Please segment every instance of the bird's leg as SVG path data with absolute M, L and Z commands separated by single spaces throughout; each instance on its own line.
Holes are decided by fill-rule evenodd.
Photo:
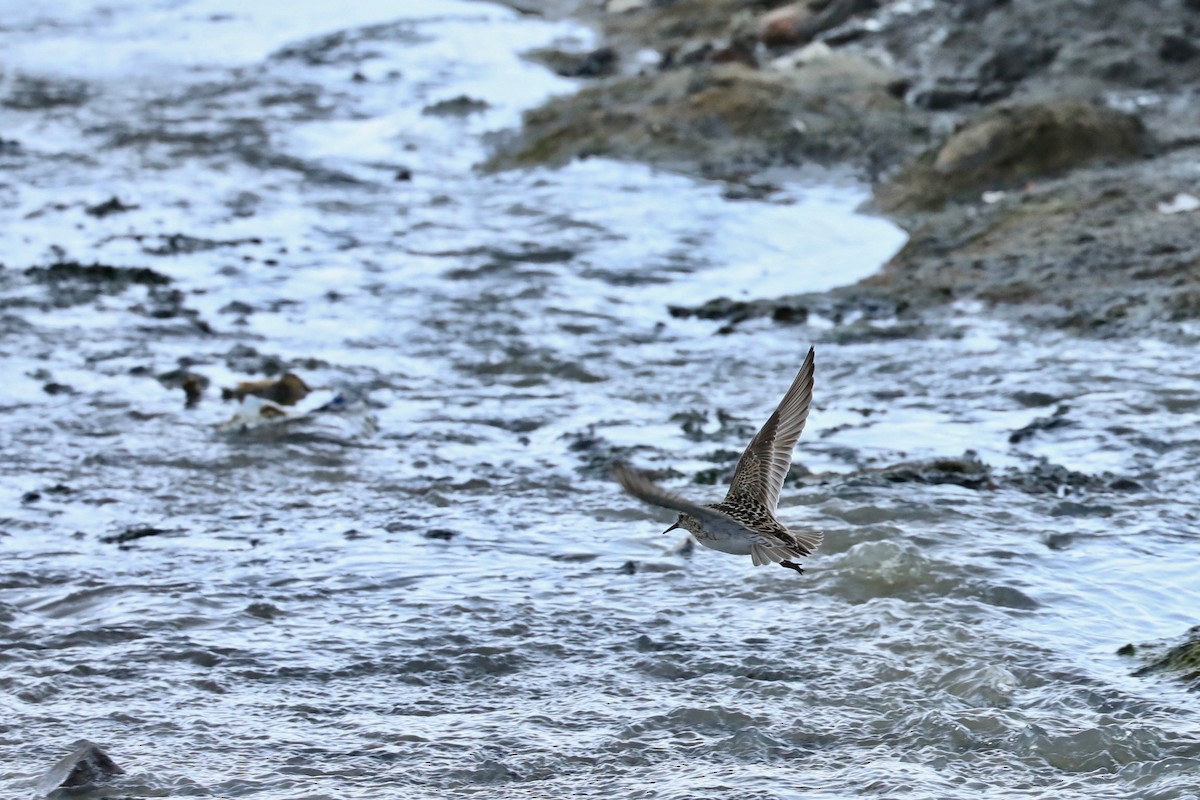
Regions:
M 778 563 L 783 567 L 795 570 L 798 574 L 803 574 L 804 571 L 802 567 L 788 560 L 783 560 Z

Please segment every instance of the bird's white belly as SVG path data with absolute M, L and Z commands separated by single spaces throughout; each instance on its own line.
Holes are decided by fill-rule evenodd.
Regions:
M 708 536 L 696 535 L 697 541 L 705 547 L 729 554 L 736 555 L 750 555 L 752 538 L 747 535 L 721 536 L 722 535 Z

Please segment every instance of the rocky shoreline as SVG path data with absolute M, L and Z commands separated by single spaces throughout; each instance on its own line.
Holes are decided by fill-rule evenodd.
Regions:
M 1007 316 L 1091 335 L 1181 335 L 1200 314 L 1200 133 L 1200 1 L 1156 0 L 1145 3 L 1010 0 L 932 1 L 811 0 L 786 5 L 758 0 L 612 0 L 600 5 L 574 0 L 510 0 L 523 13 L 582 20 L 603 32 L 603 47 L 589 52 L 547 51 L 533 55 L 561 73 L 589 79 L 580 91 L 527 112 L 521 131 L 498 138 L 487 168 L 506 169 L 598 156 L 643 162 L 730 183 L 732 196 L 762 195 L 775 183 L 816 169 L 850 174 L 873 185 L 872 211 L 889 216 L 910 233 L 910 241 L 875 277 L 832 292 L 740 302 L 723 299 L 671 312 L 736 322 L 760 316 L 793 323 L 813 311 L 838 317 L 917 319 L 923 310 L 973 300 Z M 914 324 L 896 329 L 925 333 L 929 326 Z

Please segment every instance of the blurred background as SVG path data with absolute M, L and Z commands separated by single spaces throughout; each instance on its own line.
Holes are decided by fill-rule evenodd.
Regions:
M 851 798 L 1182 798 L 1200 794 L 1200 696 L 1197 335 L 1200 228 L 1200 5 L 1190 0 L 759 1 L 755 0 L 364 0 L 360 3 L 130 0 L 23 3 L 0 1 L 0 470 L 0 793 L 6 796 L 338 798 L 429 797 Z M 816 345 L 815 403 L 779 508 L 786 525 L 824 530 L 825 543 L 799 577 L 659 536 L 673 516 L 625 496 L 607 472 L 621 458 L 696 501 L 718 501 L 743 448 L 785 392 L 810 344 Z

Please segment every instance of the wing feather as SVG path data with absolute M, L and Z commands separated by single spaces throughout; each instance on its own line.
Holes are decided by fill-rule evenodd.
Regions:
M 742 499 L 760 503 L 773 513 L 777 507 L 780 493 L 791 464 L 794 448 L 804 429 L 811 404 L 814 376 L 814 348 L 810 349 L 796 377 L 781 402 L 747 447 L 738 463 L 725 502 L 733 502 Z
M 612 474 L 628 493 L 647 503 L 687 514 L 701 522 L 704 528 L 712 533 L 741 534 L 746 533 L 746 528 L 729 515 L 710 507 L 697 504 L 660 487 L 640 473 L 621 463 L 613 465 Z
M 821 532 L 807 532 L 800 534 L 788 531 L 790 541 L 772 536 L 764 535 L 757 538 L 750 546 L 752 559 L 755 566 L 777 563 L 786 559 L 806 557 L 812 554 L 821 543 L 822 536 Z

